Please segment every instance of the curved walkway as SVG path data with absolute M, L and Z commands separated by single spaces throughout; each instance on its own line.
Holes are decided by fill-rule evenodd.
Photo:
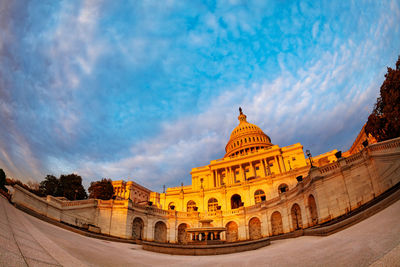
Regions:
M 140 245 L 114 242 L 90 238 L 63 229 L 35 218 L 13 207 L 4 198 L 0 197 L 0 266 L 216 266 L 336 266 L 340 265 L 351 266 L 400 266 L 400 204 L 400 200 L 384 210 L 361 222 L 342 231 L 326 237 L 304 236 L 297 238 L 273 241 L 270 246 L 251 251 L 233 254 L 210 256 L 182 256 L 159 254 L 142 250 Z

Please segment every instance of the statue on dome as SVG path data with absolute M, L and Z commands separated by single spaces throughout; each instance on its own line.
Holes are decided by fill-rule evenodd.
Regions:
M 240 114 L 243 114 L 242 109 L 240 106 L 239 109 Z

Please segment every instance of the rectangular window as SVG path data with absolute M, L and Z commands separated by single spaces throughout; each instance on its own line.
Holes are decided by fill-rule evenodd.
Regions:
M 239 171 L 236 171 L 235 174 L 238 175 L 239 175 Z
M 259 167 L 257 166 L 254 168 L 257 170 L 259 170 Z

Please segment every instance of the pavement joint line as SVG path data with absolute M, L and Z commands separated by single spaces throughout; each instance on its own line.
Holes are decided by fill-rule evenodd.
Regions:
M 32 223 L 28 221 L 23 212 L 15 209 L 15 212 L 19 212 L 18 214 L 22 222 L 29 231 L 34 239 L 39 243 L 42 247 L 59 265 L 64 266 L 88 266 L 65 251 L 61 249 L 58 245 L 42 234 L 40 230 L 35 227 Z
M 56 264 L 46 261 L 41 260 L 36 258 L 30 257 L 25 257 L 29 260 L 31 260 L 35 261 L 49 265 L 58 266 L 62 267 L 63 266 L 59 264 L 61 263 L 56 262 L 58 263 Z
M 29 266 L 24 255 L 23 254 L 15 238 L 13 230 L 11 228 L 11 233 L 13 237 L 13 239 L 20 253 L 20 255 L 23 259 L 27 267 L 28 266 Z M 2 208 L 4 211 L 4 213 L 9 225 L 11 225 L 11 223 L 7 212 L 6 209 L 4 202 L 5 201 L 0 201 L 2 204 L 1 203 Z
M 59 263 L 43 246 L 38 240 L 34 237 L 29 229 L 29 226 L 22 224 L 21 223 L 20 228 L 25 227 L 27 231 L 23 233 L 25 233 L 25 235 L 30 235 L 33 240 L 31 240 L 27 238 L 25 238 L 25 241 L 29 241 L 27 243 L 31 244 L 32 242 L 35 243 L 35 242 L 38 244 L 34 244 L 38 247 L 33 247 L 30 245 L 26 244 L 26 243 L 19 247 L 22 253 L 22 251 L 21 247 L 26 247 L 30 249 L 34 250 L 38 252 L 42 252 L 42 251 L 48 254 L 48 256 L 49 256 L 58 263 Z M 16 213 L 18 211 L 14 209 L 11 211 L 13 212 L 15 217 L 20 217 L 20 218 L 22 222 L 25 218 Z M 24 239 L 24 237 L 19 236 L 16 234 L 14 234 L 15 241 L 18 243 L 20 241 L 22 242 L 21 238 Z M 12 230 L 16 232 L 17 229 L 14 229 Z M 19 232 L 23 231 L 19 229 Z M 25 258 L 31 258 L 29 257 L 25 256 L 27 257 Z M 17 238 L 18 236 L 18 240 L 17 242 Z

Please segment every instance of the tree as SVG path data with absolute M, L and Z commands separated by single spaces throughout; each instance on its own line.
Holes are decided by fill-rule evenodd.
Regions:
M 6 175 L 4 171 L 2 170 L 4 169 L 0 169 L 0 189 L 4 189 L 3 190 L 5 189 L 6 179 Z
M 380 89 L 380 97 L 378 98 L 373 111 L 369 117 L 365 128 L 365 132 L 367 136 L 370 134 L 378 140 L 376 141 L 382 141 L 398 137 L 400 136 L 400 57 L 399 55 L 396 65 L 396 70 L 389 67 L 385 76 L 385 80 Z
M 61 175 L 59 179 L 59 185 L 56 192 L 57 195 L 65 197 L 70 200 L 78 200 L 85 199 L 87 198 L 87 194 L 83 186 L 82 185 L 82 177 L 76 174 L 70 174 L 68 175 Z
M 112 198 L 114 194 L 114 188 L 113 188 L 111 179 L 107 179 L 103 178 L 101 181 L 91 182 L 91 184 L 88 190 L 89 192 L 89 198 L 93 198 L 97 199 L 108 200 Z
M 44 181 L 40 182 L 39 189 L 39 190 L 42 194 L 46 196 L 48 195 L 57 196 L 57 190 L 59 186 L 59 179 L 52 175 L 47 175 Z

